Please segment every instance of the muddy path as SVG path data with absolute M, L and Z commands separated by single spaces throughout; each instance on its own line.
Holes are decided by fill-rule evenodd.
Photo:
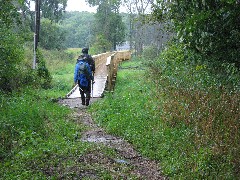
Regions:
M 161 170 L 159 164 L 155 161 L 142 157 L 132 145 L 123 139 L 106 133 L 104 129 L 98 126 L 93 120 L 91 116 L 87 111 L 87 107 L 80 104 L 80 98 L 73 99 L 63 99 L 58 102 L 63 105 L 68 106 L 74 110 L 73 116 L 77 119 L 76 123 L 79 123 L 87 127 L 86 131 L 82 132 L 81 137 L 81 141 L 85 142 L 94 143 L 99 146 L 98 150 L 88 153 L 81 158 L 81 162 L 87 164 L 93 164 L 102 168 L 110 172 L 111 176 L 115 179 L 147 179 L 151 180 L 168 179 L 161 175 Z M 117 154 L 117 158 L 112 158 L 102 152 L 101 147 L 105 147 L 113 149 L 116 154 Z M 100 179 L 95 173 L 91 171 L 82 175 L 82 178 L 93 179 Z M 95 101 L 99 100 L 99 98 L 94 98 L 90 100 L 92 104 Z

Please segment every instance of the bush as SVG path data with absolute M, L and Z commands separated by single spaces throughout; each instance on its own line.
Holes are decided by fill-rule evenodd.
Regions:
M 143 58 L 146 60 L 153 60 L 157 58 L 155 57 L 157 57 L 159 52 L 156 46 L 149 46 L 145 48 L 144 47 L 143 54 Z
M 214 71 L 210 68 L 210 64 L 204 63 L 199 55 L 185 50 L 182 46 L 173 44 L 157 58 L 151 61 L 147 60 L 148 68 L 141 64 L 141 68 L 130 68 L 142 62 L 142 58 L 134 61 L 124 62 L 119 69 L 114 93 L 106 94 L 104 100 L 92 105 L 91 110 L 97 123 L 104 126 L 110 132 L 123 137 L 133 144 L 142 154 L 159 161 L 164 174 L 173 179 L 236 179 L 239 175 L 239 155 L 240 147 L 238 141 L 240 137 L 239 110 L 240 105 L 238 88 L 236 83 L 227 82 L 219 77 L 222 71 Z M 236 71 L 233 77 L 237 77 Z
M 66 49 L 65 45 L 66 35 L 66 31 L 60 28 L 61 27 L 57 24 L 48 19 L 42 19 L 41 22 L 40 40 L 40 46 L 48 50 L 61 50 Z
M 37 67 L 38 83 L 40 84 L 42 88 L 46 89 L 51 87 L 51 82 L 52 78 L 49 71 L 48 70 L 46 66 L 46 64 L 41 52 L 39 51 L 37 51 L 37 58 L 38 62 Z
M 20 64 L 23 59 L 23 53 L 24 53 L 21 42 L 17 35 L 12 32 L 11 29 L 6 28 L 8 27 L 1 26 L 0 29 L 1 48 L 0 49 L 0 89 L 6 91 L 10 92 L 17 88 L 18 88 L 19 84 L 18 82 L 19 78 L 19 74 L 21 74 L 21 72 L 18 65 Z
M 189 51 L 185 51 L 181 46 L 176 45 L 172 45 L 164 52 L 161 55 L 154 64 L 149 64 L 150 69 L 149 73 L 151 74 L 157 85 L 156 98 L 164 99 L 162 106 L 162 118 L 167 125 L 171 127 L 175 127 L 184 124 L 192 129 L 192 137 L 194 141 L 196 154 L 205 149 L 203 156 L 204 161 L 200 162 L 200 160 L 196 158 L 195 170 L 192 169 L 198 176 L 205 177 L 209 176 L 214 177 L 217 173 L 219 177 L 230 178 L 237 177 L 239 172 L 239 163 L 240 156 L 236 154 L 240 151 L 240 146 L 237 142 L 240 137 L 240 132 L 236 129 L 240 129 L 240 124 L 238 120 L 240 119 L 239 109 L 240 105 L 239 91 L 240 89 L 238 80 L 240 75 L 236 68 L 230 64 L 225 64 L 213 63 L 213 61 L 203 62 L 201 57 Z

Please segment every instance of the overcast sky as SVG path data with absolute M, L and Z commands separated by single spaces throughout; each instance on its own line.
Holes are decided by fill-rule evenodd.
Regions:
M 85 11 L 92 12 L 96 12 L 96 7 L 91 7 L 84 1 L 86 0 L 68 0 L 67 3 L 66 11 Z
M 67 3 L 66 11 L 83 11 L 94 12 L 96 13 L 97 6 L 93 7 L 91 7 L 84 1 L 86 0 L 68 0 Z M 121 6 L 120 8 L 120 12 L 127 12 L 125 8 Z

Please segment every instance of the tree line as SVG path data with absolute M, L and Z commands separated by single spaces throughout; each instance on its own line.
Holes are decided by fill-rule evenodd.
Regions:
M 211 60 L 212 62 L 229 63 L 236 67 L 240 67 L 239 57 L 240 43 L 240 2 L 237 0 L 194 1 L 160 0 L 157 1 L 147 0 L 140 1 L 136 0 L 124 1 L 126 0 L 88 0 L 88 5 L 97 7 L 97 13 L 81 12 L 65 12 L 67 0 L 41 0 L 40 8 L 41 10 L 41 23 L 39 45 L 43 48 L 49 50 L 55 49 L 62 50 L 71 47 L 91 47 L 95 49 L 97 53 L 115 50 L 117 46 L 127 41 L 130 47 L 136 55 L 142 55 L 144 48 L 151 46 L 154 54 L 159 54 L 164 48 L 169 40 L 183 44 L 185 49 L 188 49 L 199 55 L 203 59 Z M 5 1 L 1 0 L 1 6 L 0 19 L 1 25 L 0 29 L 1 45 L 0 51 L 1 59 L 0 65 L 1 77 L 0 81 L 1 87 L 8 87 L 5 85 L 10 84 L 11 77 L 17 70 L 18 63 L 23 59 L 24 50 L 24 46 L 32 46 L 35 14 L 30 7 L 30 0 L 11 0 Z M 120 5 L 125 5 L 128 13 L 120 13 Z

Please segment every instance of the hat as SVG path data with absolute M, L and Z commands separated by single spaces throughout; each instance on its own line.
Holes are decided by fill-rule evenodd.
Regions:
M 82 53 L 88 53 L 88 51 L 89 49 L 85 47 L 82 49 Z

